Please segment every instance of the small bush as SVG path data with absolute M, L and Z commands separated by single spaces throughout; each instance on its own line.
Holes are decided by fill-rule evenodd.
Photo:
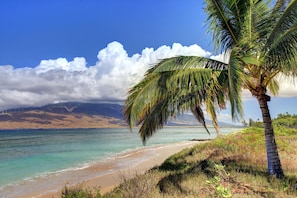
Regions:
M 124 175 L 121 176 L 122 180 L 122 184 L 115 190 L 119 192 L 120 192 L 121 196 L 119 197 L 132 198 L 149 197 L 149 195 L 153 190 L 155 186 L 155 182 L 153 177 L 149 175 L 149 173 L 143 174 L 145 175 L 140 175 L 136 173 L 136 176 L 132 179 L 130 179 Z
M 215 197 L 219 197 L 228 198 L 232 196 L 232 194 L 229 186 L 226 185 L 227 182 L 229 182 L 229 180 L 232 180 L 229 173 L 225 171 L 225 169 L 223 165 L 214 163 L 212 168 L 213 168 L 216 174 L 215 176 L 210 179 L 206 181 L 209 186 L 209 191 L 212 192 Z
M 72 187 L 65 186 L 63 190 L 62 191 L 62 198 L 102 198 L 101 194 L 100 193 L 100 188 L 88 189 L 84 189 L 82 185 L 78 185 L 74 186 L 70 186 Z

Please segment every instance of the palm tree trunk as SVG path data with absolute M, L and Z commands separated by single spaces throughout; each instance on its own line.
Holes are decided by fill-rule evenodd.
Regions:
M 284 176 L 283 170 L 281 164 L 278 152 L 276 143 L 275 138 L 272 122 L 268 106 L 268 101 L 270 101 L 270 96 L 269 96 L 265 94 L 262 94 L 257 97 L 260 107 L 262 114 L 263 121 L 265 130 L 265 134 L 266 148 L 267 156 L 268 174 L 271 175 L 275 176 L 278 178 L 283 178 Z

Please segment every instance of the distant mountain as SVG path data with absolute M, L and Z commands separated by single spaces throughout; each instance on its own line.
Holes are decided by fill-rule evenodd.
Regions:
M 89 103 L 70 102 L 66 103 L 51 104 L 40 107 L 35 107 L 11 109 L 0 112 L 0 129 L 35 129 L 58 128 L 113 128 L 128 127 L 124 120 L 122 112 L 122 106 L 117 104 Z M 198 126 L 200 125 L 194 117 L 193 115 L 185 114 L 170 120 L 167 125 L 172 126 Z M 220 123 L 220 126 L 227 126 L 223 123 Z M 208 125 L 212 123 L 207 120 Z
M 125 127 L 126 125 L 123 118 L 122 111 L 121 113 L 122 106 L 117 104 L 104 104 L 86 103 L 71 102 L 67 103 L 50 104 L 40 107 L 34 107 L 14 109 L 5 110 L 0 113 L 0 129 L 29 129 L 62 128 L 112 128 Z

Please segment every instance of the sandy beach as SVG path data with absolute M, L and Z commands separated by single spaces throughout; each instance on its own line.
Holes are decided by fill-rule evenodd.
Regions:
M 102 194 L 108 192 L 121 183 L 122 175 L 126 178 L 135 176 L 135 174 L 142 174 L 154 167 L 159 165 L 170 156 L 186 148 L 191 147 L 200 142 L 194 141 L 187 141 L 178 143 L 148 147 L 142 147 L 142 148 L 124 153 L 107 160 L 94 163 L 86 167 L 83 167 L 75 170 L 71 170 L 62 172 L 38 177 L 33 180 L 23 182 L 17 185 L 6 187 L 0 190 L 1 197 L 22 197 L 26 198 L 32 197 L 45 198 L 49 197 L 52 198 L 61 197 L 61 191 L 65 186 L 82 185 L 89 188 L 96 187 L 100 187 Z

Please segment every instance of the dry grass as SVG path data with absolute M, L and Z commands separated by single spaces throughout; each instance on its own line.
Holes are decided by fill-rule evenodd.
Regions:
M 281 180 L 268 176 L 266 170 L 266 154 L 263 133 L 262 129 L 251 128 L 242 132 L 220 137 L 208 143 L 199 145 L 191 149 L 187 149 L 169 158 L 159 167 L 151 170 L 144 176 L 138 176 L 131 180 L 127 180 L 111 193 L 104 195 L 107 197 L 136 197 L 132 195 L 137 192 L 142 192 L 141 197 L 167 198 L 172 197 L 228 197 L 228 192 L 234 197 L 296 197 L 297 193 L 294 187 L 297 180 L 297 164 L 296 157 L 297 133 L 288 135 L 281 134 L 277 136 L 277 141 L 284 171 L 287 176 Z M 216 169 L 217 165 L 224 168 L 220 170 Z
M 297 197 L 297 192 L 295 185 L 297 178 L 297 163 L 296 159 L 297 137 L 297 132 L 291 133 L 284 133 L 278 132 L 276 137 L 282 162 L 283 167 L 286 177 L 280 180 L 269 176 L 266 171 L 266 155 L 264 141 L 264 134 L 263 129 L 250 128 L 243 131 L 226 136 L 222 136 L 204 144 L 200 144 L 192 148 L 186 149 L 170 157 L 159 167 L 152 169 L 142 176 L 136 173 L 134 179 L 129 179 L 122 174 L 122 184 L 109 193 L 102 196 L 107 197 L 118 198 L 122 197 L 129 198 L 164 198 L 181 197 L 186 198 L 233 197 L 237 198 L 254 197 L 273 197 L 277 198 L 286 197 Z
M 61 197 L 64 198 L 102 198 L 102 196 L 100 193 L 100 187 L 91 189 L 87 188 L 86 188 L 82 185 L 77 185 L 75 186 L 65 186 L 63 190 L 62 189 L 62 193 Z

